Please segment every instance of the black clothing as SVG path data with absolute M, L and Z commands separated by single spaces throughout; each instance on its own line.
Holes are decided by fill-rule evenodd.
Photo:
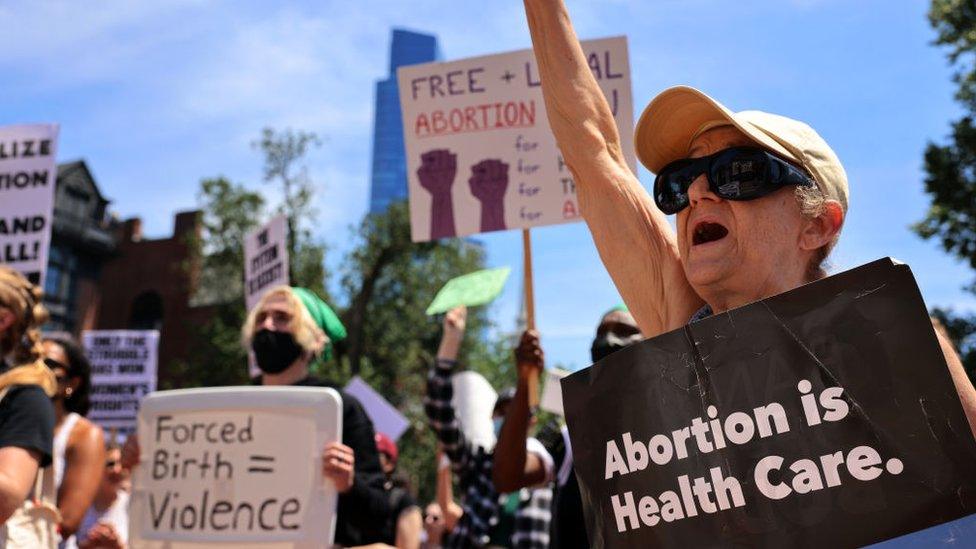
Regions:
M 558 476 L 567 460 L 572 461 L 573 456 L 558 428 L 547 426 L 539 435 L 554 459 L 554 469 L 557 475 L 556 487 L 553 502 L 551 548 L 556 549 L 585 549 L 589 547 L 579 486 L 574 468 L 570 463 L 570 471 L 565 479 Z
M 589 547 L 580 492 L 575 471 L 572 471 L 565 485 L 557 488 L 554 504 L 553 521 L 553 548 L 560 549 L 566 549 L 575 548 L 584 549 Z
M 382 542 L 392 546 L 396 546 L 397 525 L 401 513 L 413 507 L 420 508 L 416 501 L 407 489 L 403 486 L 397 485 L 391 481 L 387 481 L 384 486 L 391 509 L 391 513 L 384 524 L 383 531 Z
M 39 467 L 46 467 L 52 463 L 53 434 L 55 425 L 55 415 L 53 405 L 41 387 L 34 385 L 12 385 L 0 403 L 0 447 L 18 447 L 38 452 L 41 456 Z
M 391 512 L 389 499 L 383 488 L 385 477 L 380 466 L 373 425 L 360 402 L 354 396 L 344 393 L 338 386 L 318 378 L 309 376 L 293 384 L 293 386 L 328 387 L 337 390 L 342 398 L 343 412 L 342 443 L 353 450 L 355 460 L 353 485 L 347 493 L 339 495 L 338 502 L 335 543 L 344 546 L 353 546 L 379 542 L 382 538 L 381 526 Z M 263 379 L 260 375 L 252 379 L 252 384 L 261 385 Z

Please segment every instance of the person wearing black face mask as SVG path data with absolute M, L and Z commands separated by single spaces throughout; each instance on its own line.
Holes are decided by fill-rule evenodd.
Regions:
M 253 385 L 281 385 L 331 387 L 341 393 L 343 408 L 342 441 L 326 445 L 322 454 L 323 474 L 334 482 L 339 493 L 335 539 L 337 545 L 348 547 L 380 542 L 383 535 L 379 527 L 393 511 L 383 487 L 384 479 L 376 446 L 373 424 L 358 400 L 331 383 L 310 375 L 309 366 L 313 361 L 328 357 L 332 342 L 345 337 L 345 331 L 335 314 L 322 300 L 306 289 L 280 286 L 268 291 L 250 312 L 242 330 L 242 344 L 254 354 L 255 361 L 263 373 L 250 380 Z M 131 436 L 123 452 L 123 464 L 138 464 L 138 450 Z
M 525 459 L 525 427 L 531 418 L 529 407 L 530 399 L 528 377 L 541 375 L 543 367 L 542 353 L 537 334 L 526 333 L 516 351 L 519 384 L 506 417 L 506 424 L 499 437 L 495 451 L 508 456 L 505 461 L 497 460 L 494 465 L 493 478 L 496 490 L 504 492 L 518 489 L 526 485 L 526 480 L 538 474 L 539 465 Z M 556 490 L 552 502 L 550 548 L 588 548 L 581 498 L 573 465 L 573 456 L 567 427 L 563 425 L 554 443 L 546 445 L 554 460 Z M 596 362 L 625 347 L 643 339 L 632 315 L 624 306 L 617 306 L 603 315 L 591 347 L 591 359 Z
M 619 305 L 606 313 L 603 317 L 591 346 L 591 359 L 594 364 L 616 351 L 643 339 L 634 319 L 625 306 Z

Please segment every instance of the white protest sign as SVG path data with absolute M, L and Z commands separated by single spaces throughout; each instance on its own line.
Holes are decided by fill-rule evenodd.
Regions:
M 54 123 L 0 127 L 0 264 L 9 266 L 22 273 L 32 282 L 43 288 L 48 258 L 57 172 L 56 161 L 57 138 L 59 129 Z
M 194 548 L 223 543 L 228 547 L 331 547 L 334 536 L 337 490 L 322 474 L 321 451 L 327 443 L 342 440 L 342 400 L 334 389 L 303 387 L 223 387 L 158 392 L 146 398 L 140 411 L 138 431 L 141 459 L 135 473 L 130 512 L 130 537 L 134 546 L 156 549 Z
M 116 428 L 122 433 L 128 433 L 135 429 L 140 402 L 146 395 L 155 391 L 157 384 L 157 371 L 159 332 L 155 330 L 100 330 L 83 332 L 83 344 L 91 365 L 91 408 L 87 418 L 106 429 Z
M 360 401 L 373 424 L 375 432 L 385 434 L 395 441 L 399 439 L 403 433 L 409 426 L 409 420 L 360 377 L 356 375 L 344 389 L 345 394 L 353 396 Z
M 287 285 L 289 281 L 289 259 L 287 243 L 287 221 L 283 214 L 272 219 L 265 225 L 245 235 L 245 293 L 246 307 L 249 312 L 266 291 L 278 285 Z
M 483 376 L 473 371 L 466 371 L 455 374 L 452 378 L 454 396 L 451 402 L 465 437 L 475 445 L 490 449 L 494 447 L 496 440 L 492 419 L 492 414 L 497 397 L 497 393 Z
M 414 242 L 507 229 L 526 228 L 580 220 L 574 181 L 557 148 L 547 119 L 534 52 L 527 50 L 449 62 L 408 66 L 397 69 L 406 151 L 412 235 Z M 581 42 L 592 71 L 609 102 L 620 133 L 622 149 L 632 170 L 636 171 L 633 138 L 633 111 L 626 37 L 617 37 Z
M 571 372 L 555 368 L 545 370 L 545 379 L 543 391 L 540 400 L 540 408 L 549 412 L 564 416 L 560 380 Z

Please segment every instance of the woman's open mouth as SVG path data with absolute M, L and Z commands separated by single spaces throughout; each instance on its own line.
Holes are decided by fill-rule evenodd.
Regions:
M 728 234 L 728 229 L 718 223 L 705 221 L 697 224 L 694 229 L 692 239 L 692 245 L 695 246 L 720 240 Z

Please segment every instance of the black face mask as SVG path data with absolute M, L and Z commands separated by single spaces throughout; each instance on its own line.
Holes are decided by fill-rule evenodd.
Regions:
M 641 337 L 640 333 L 622 337 L 610 332 L 605 334 L 594 339 L 591 348 L 591 357 L 593 364 L 615 352 L 631 344 L 641 341 Z
M 298 359 L 303 350 L 291 333 L 261 329 L 252 338 L 252 346 L 258 366 L 264 373 L 273 374 L 282 372 Z

